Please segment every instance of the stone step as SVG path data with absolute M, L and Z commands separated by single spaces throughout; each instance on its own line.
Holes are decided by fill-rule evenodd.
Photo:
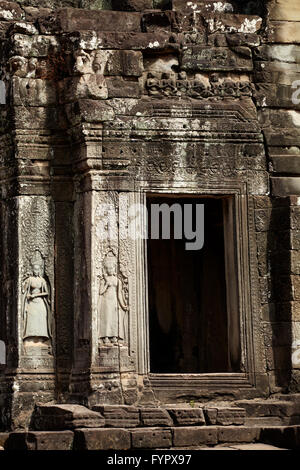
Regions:
M 300 407 L 299 403 L 295 403 L 291 401 L 275 400 L 242 400 L 235 402 L 236 405 L 246 410 L 247 421 L 250 418 L 260 418 L 276 417 L 281 419 L 279 420 L 273 420 L 275 425 L 284 424 L 300 424 L 300 418 L 298 421 L 298 417 L 300 417 Z
M 246 414 L 245 409 L 236 407 L 210 405 L 202 407 L 198 406 L 192 407 L 189 405 L 167 405 L 162 408 L 156 407 L 138 407 L 126 405 L 97 405 L 93 406 L 92 410 L 80 405 L 64 404 L 47 404 L 36 406 L 33 416 L 31 430 L 48 431 L 58 431 L 66 429 L 87 428 L 98 428 L 102 427 L 115 428 L 153 427 L 222 425 L 226 426 L 235 425 L 241 425 L 245 424 Z
M 33 429 L 41 431 L 51 431 L 70 430 L 78 428 L 92 427 L 92 428 L 104 426 L 105 421 L 102 415 L 83 406 L 75 404 L 48 404 L 44 405 L 37 405 L 32 417 L 32 425 Z
M 283 426 L 296 425 L 300 425 L 300 416 L 296 415 L 295 416 L 285 417 L 272 416 L 262 417 L 246 417 L 245 424 L 245 425 L 250 426 L 260 427 L 265 426 Z
M 195 449 L 201 447 L 212 448 L 216 446 L 239 446 L 245 444 L 265 444 L 287 449 L 300 449 L 300 426 L 278 426 L 252 427 L 244 426 L 197 426 L 138 428 L 81 428 L 70 431 L 46 431 L 12 432 L 5 443 L 5 450 L 95 450 L 174 449 L 182 448 Z

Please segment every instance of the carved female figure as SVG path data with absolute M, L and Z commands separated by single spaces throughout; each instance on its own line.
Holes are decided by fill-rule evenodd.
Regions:
M 43 260 L 39 252 L 36 252 L 31 264 L 32 264 L 32 276 L 29 276 L 24 282 L 22 291 L 23 293 L 23 309 L 24 329 L 23 338 L 26 343 L 49 343 L 51 338 L 50 315 L 50 295 L 47 283 L 43 276 Z
M 115 256 L 112 252 L 109 252 L 104 261 L 104 272 L 103 277 L 100 282 L 99 299 L 100 338 L 104 344 L 112 343 L 114 346 L 126 340 L 126 323 L 128 307 L 126 301 L 122 282 L 117 275 L 117 260 Z

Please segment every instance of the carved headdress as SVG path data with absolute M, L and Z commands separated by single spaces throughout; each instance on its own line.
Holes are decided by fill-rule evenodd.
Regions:
M 117 265 L 117 258 L 113 251 L 109 251 L 106 255 L 103 262 L 104 267 L 106 267 L 110 265 L 114 265 L 115 268 Z
M 41 273 L 45 272 L 44 271 L 44 260 L 41 254 L 37 249 L 34 253 L 34 254 L 31 259 L 31 266 L 38 265 L 40 268 Z

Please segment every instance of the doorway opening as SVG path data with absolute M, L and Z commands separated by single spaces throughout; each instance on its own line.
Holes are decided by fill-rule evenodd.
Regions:
M 234 206 L 234 198 L 230 196 L 199 196 L 147 195 L 148 221 L 147 261 L 148 275 L 149 338 L 150 354 L 150 373 L 223 373 L 240 371 L 240 333 L 238 299 L 238 288 L 235 247 Z M 196 205 L 204 204 L 204 246 L 199 250 L 187 250 L 184 236 L 180 239 L 174 235 L 174 223 L 178 223 L 170 210 L 170 238 L 163 239 L 162 222 L 158 239 L 151 238 L 151 206 L 165 204 L 170 207 L 174 204 L 179 204 L 184 215 L 185 205 L 190 204 L 196 216 Z M 182 233 L 186 230 L 182 225 Z

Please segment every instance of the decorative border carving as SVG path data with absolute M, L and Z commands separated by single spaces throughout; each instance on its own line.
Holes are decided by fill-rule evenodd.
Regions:
M 168 184 L 162 181 L 139 182 L 139 200 L 145 203 L 146 193 L 162 194 L 195 195 L 203 196 L 216 194 L 220 196 L 233 195 L 235 202 L 235 212 L 236 232 L 235 236 L 237 255 L 239 290 L 238 294 L 239 300 L 240 327 L 241 337 L 241 350 L 244 351 L 242 358 L 242 366 L 245 372 L 239 373 L 217 374 L 151 374 L 149 366 L 149 333 L 147 300 L 140 308 L 140 326 L 138 330 L 139 336 L 138 340 L 139 346 L 138 356 L 139 360 L 139 374 L 149 374 L 150 382 L 154 390 L 171 387 L 170 391 L 174 393 L 175 389 L 187 389 L 191 390 L 195 387 L 213 389 L 225 387 L 242 388 L 252 388 L 256 386 L 256 372 L 261 370 L 261 360 L 257 355 L 261 354 L 259 339 L 253 332 L 253 326 L 257 321 L 257 296 L 250 295 L 251 289 L 251 284 L 255 279 L 256 275 L 253 268 L 255 258 L 253 254 L 253 234 L 249 234 L 249 222 L 252 218 L 253 207 L 248 202 L 248 192 L 247 183 L 243 182 L 222 181 L 214 180 L 202 185 L 194 181 L 184 183 L 184 187 L 178 183 Z M 139 292 L 145 292 L 146 299 L 148 298 L 147 285 L 146 241 L 140 248 L 140 255 L 137 260 L 137 271 L 142 271 L 144 275 L 137 278 L 137 297 L 140 297 Z

